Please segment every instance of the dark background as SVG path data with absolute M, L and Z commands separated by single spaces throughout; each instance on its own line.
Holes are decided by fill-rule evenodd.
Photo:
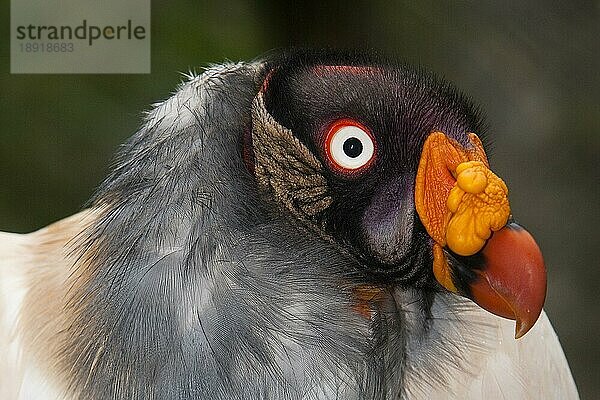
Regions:
M 305 1 L 300 6 L 282 1 L 229 2 L 154 1 L 152 5 L 152 73 L 148 75 L 9 75 L 9 11 L 6 3 L 0 11 L 0 111 L 0 230 L 27 232 L 78 211 L 107 172 L 113 151 L 138 127 L 142 113 L 153 102 L 167 97 L 181 79 L 180 73 L 221 61 L 251 59 L 268 50 L 293 45 L 374 48 L 423 65 L 448 78 L 474 98 L 486 111 L 494 140 L 491 156 L 494 171 L 508 183 L 513 212 L 535 235 L 545 255 L 549 276 L 547 311 L 559 335 L 583 399 L 596 399 L 600 391 L 600 264 L 598 260 L 600 216 L 598 156 L 600 149 L 600 3 L 596 1 L 556 2 L 549 1 L 391 2 L 337 2 Z

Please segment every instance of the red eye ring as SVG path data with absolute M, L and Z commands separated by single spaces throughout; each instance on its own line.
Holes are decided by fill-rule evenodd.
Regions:
M 370 130 L 363 125 L 356 121 L 348 118 L 344 118 L 333 122 L 329 127 L 325 136 L 324 145 L 324 150 L 328 164 L 335 172 L 347 175 L 354 175 L 362 173 L 371 167 L 375 160 L 376 156 L 376 142 L 374 137 Z

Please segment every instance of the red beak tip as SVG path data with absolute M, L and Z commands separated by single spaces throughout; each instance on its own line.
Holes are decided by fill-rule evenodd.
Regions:
M 486 310 L 506 318 L 516 320 L 515 333 L 515 338 L 520 338 L 533 328 L 542 310 L 546 293 L 546 273 L 542 255 L 532 236 L 524 229 L 513 223 L 493 235 L 482 252 L 486 260 L 485 268 L 480 272 L 480 278 L 470 286 L 474 301 Z
M 516 320 L 515 331 L 515 339 L 518 339 L 524 336 L 533 326 L 528 324 L 522 323 L 522 321 L 518 319 Z

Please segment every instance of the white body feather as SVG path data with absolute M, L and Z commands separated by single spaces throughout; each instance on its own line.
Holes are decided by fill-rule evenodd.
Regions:
M 23 302 L 27 294 L 26 272 L 33 267 L 31 261 L 28 243 L 33 239 L 33 235 L 22 235 L 0 232 L 0 355 L 0 398 L 8 400 L 58 399 L 58 393 L 51 388 L 49 382 L 50 374 L 46 374 L 40 369 L 35 360 L 30 358 L 28 351 L 23 345 L 21 335 L 18 328 L 18 323 Z

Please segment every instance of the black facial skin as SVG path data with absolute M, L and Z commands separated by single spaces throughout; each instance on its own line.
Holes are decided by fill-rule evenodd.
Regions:
M 464 145 L 468 145 L 467 132 L 473 132 L 482 137 L 483 129 L 478 110 L 450 85 L 437 79 L 425 71 L 391 63 L 378 57 L 350 54 L 321 54 L 300 52 L 276 61 L 269 77 L 265 91 L 266 108 L 278 122 L 289 129 L 322 161 L 334 202 L 323 214 L 327 232 L 360 259 L 373 279 L 416 285 L 423 284 L 431 280 L 431 241 L 420 222 L 414 206 L 414 181 L 423 143 L 432 131 L 441 131 Z M 333 122 L 345 118 L 354 120 L 370 130 L 376 141 L 375 161 L 365 170 L 350 174 L 332 168 L 324 149 L 327 130 Z

